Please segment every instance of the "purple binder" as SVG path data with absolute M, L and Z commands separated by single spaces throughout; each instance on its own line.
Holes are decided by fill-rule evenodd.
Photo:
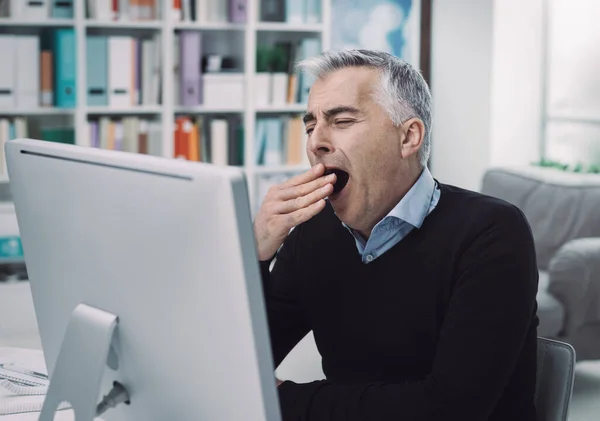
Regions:
M 202 92 L 201 43 L 201 33 L 198 31 L 182 31 L 180 34 L 180 94 L 182 106 L 195 106 L 202 104 Z
M 229 18 L 230 22 L 237 23 L 246 23 L 247 19 L 247 0 L 229 0 Z

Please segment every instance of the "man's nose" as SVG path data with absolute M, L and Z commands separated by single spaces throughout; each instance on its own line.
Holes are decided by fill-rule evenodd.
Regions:
M 323 127 L 315 127 L 312 132 L 308 139 L 308 148 L 309 152 L 316 156 L 321 156 L 332 153 L 334 150 L 327 128 Z

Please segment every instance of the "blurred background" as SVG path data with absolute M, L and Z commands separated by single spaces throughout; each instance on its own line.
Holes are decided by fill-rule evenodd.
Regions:
M 418 67 L 431 87 L 433 100 L 431 172 L 441 182 L 500 197 L 521 207 L 530 221 L 538 250 L 540 273 L 540 334 L 573 343 L 579 355 L 571 420 L 593 420 L 600 411 L 600 197 L 600 28 L 600 3 L 596 0 L 64 0 L 0 0 L 0 143 L 21 137 L 242 167 L 247 175 L 252 212 L 256 211 L 270 186 L 308 168 L 302 119 L 312 79 L 294 70 L 294 62 L 330 49 L 369 48 L 387 51 Z M 17 222 L 11 199 L 3 149 L 0 153 L 0 346 L 41 348 Z

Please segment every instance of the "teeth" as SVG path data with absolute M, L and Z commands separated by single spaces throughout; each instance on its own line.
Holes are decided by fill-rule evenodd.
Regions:
M 342 170 L 338 169 L 328 169 L 325 171 L 325 175 L 328 175 L 332 173 L 335 173 L 337 177 L 337 181 L 334 185 L 334 189 L 333 193 L 335 194 L 339 192 L 344 188 L 347 183 L 349 178 L 349 174 L 346 172 Z

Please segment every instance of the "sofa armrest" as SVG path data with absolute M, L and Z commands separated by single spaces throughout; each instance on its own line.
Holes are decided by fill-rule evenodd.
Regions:
M 582 238 L 572 240 L 564 244 L 551 259 L 549 267 L 549 281 L 548 292 L 564 305 L 566 317 L 562 335 L 568 336 L 575 333 L 583 326 L 600 323 L 600 238 Z

